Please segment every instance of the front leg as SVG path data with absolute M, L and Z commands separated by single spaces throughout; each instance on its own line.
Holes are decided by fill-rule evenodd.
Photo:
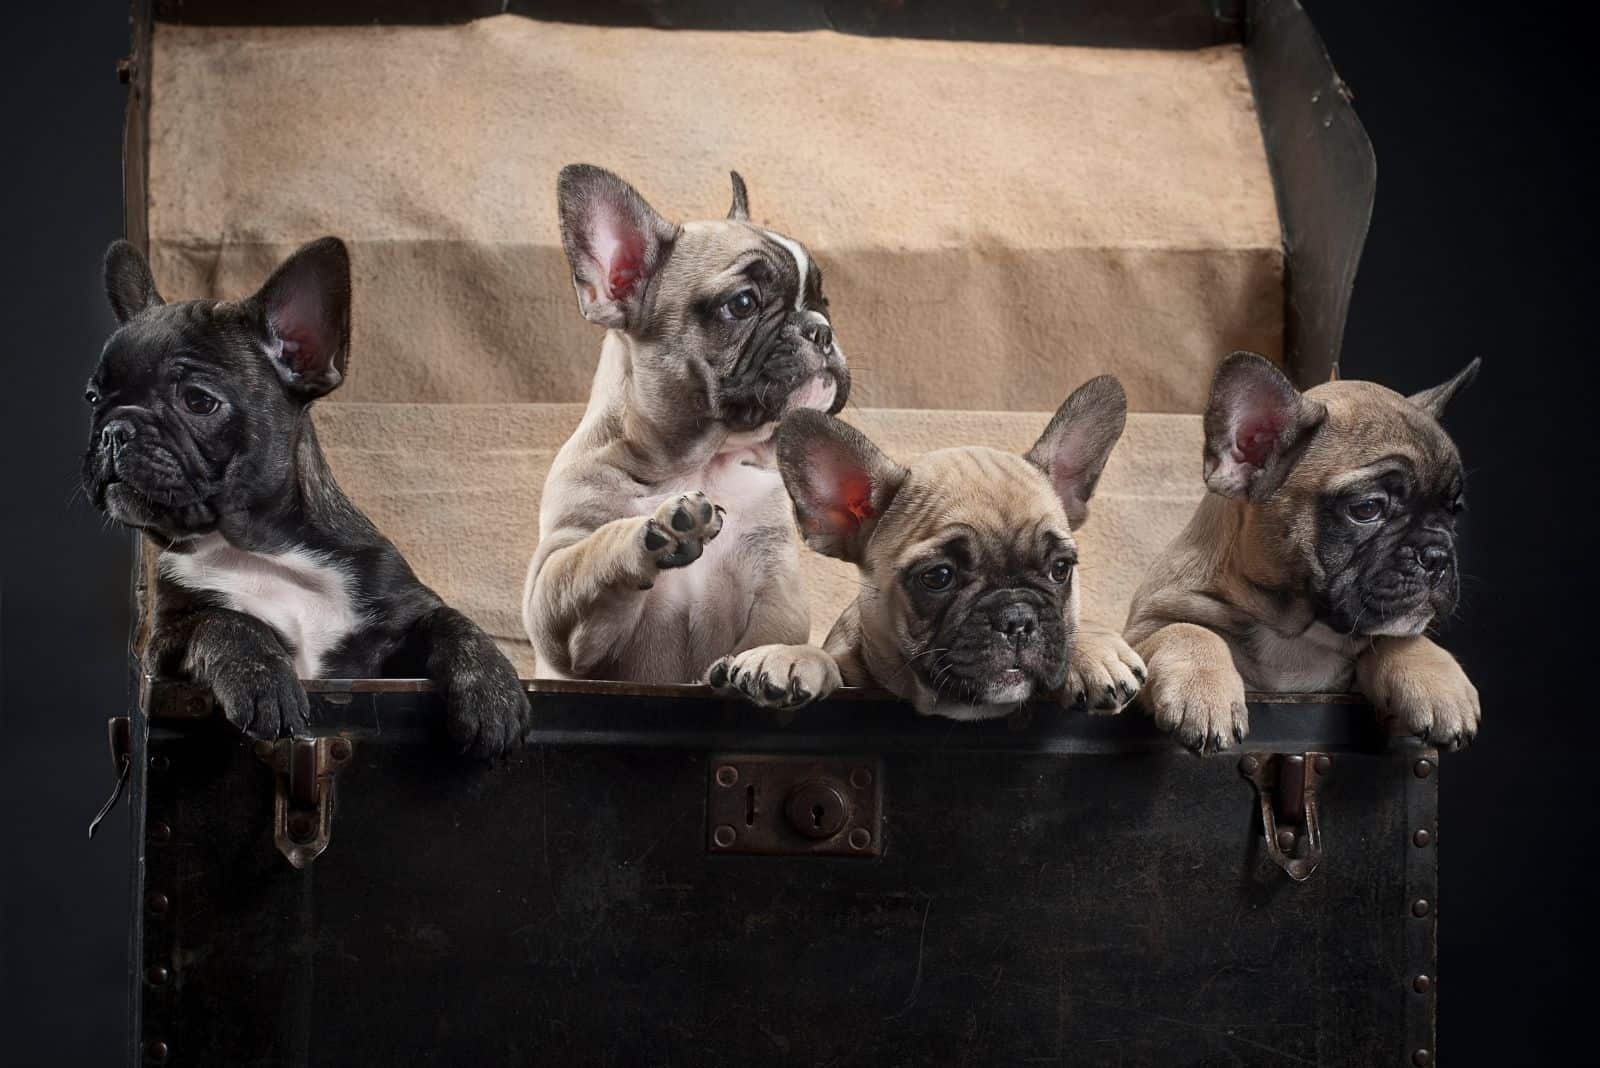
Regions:
M 485 757 L 497 756 L 521 741 L 532 724 L 529 699 L 509 660 L 479 627 L 457 610 L 441 605 L 416 624 L 426 648 L 426 674 L 438 685 L 446 701 L 448 733 L 464 752 Z
M 1249 727 L 1244 682 L 1234 665 L 1229 647 L 1219 634 L 1192 623 L 1174 623 L 1161 628 L 1136 647 L 1145 660 L 1149 677 L 1140 698 L 1158 726 L 1175 734 L 1185 746 L 1197 752 L 1220 751 L 1245 738 Z
M 1478 692 L 1457 661 L 1446 651 L 1426 637 L 1375 637 L 1370 648 L 1357 658 L 1356 671 L 1359 689 L 1374 705 L 1383 721 L 1396 721 L 1409 732 L 1440 746 L 1458 750 L 1471 742 L 1478 730 L 1482 712 Z
M 728 693 L 739 693 L 758 706 L 792 712 L 829 695 L 842 684 L 840 672 L 832 657 L 822 649 L 812 645 L 766 645 L 723 657 L 711 665 L 706 680 L 713 687 Z
M 1133 700 L 1146 678 L 1146 667 L 1139 655 L 1116 633 L 1093 624 L 1082 624 L 1077 633 L 1070 658 L 1066 682 L 1057 695 L 1058 703 L 1075 710 L 1087 710 L 1094 714 L 1116 714 Z
M 210 688 L 225 717 L 248 737 L 269 739 L 305 731 L 309 722 L 309 703 L 290 654 L 278 634 L 270 626 L 249 615 L 219 607 L 202 607 L 160 620 L 147 650 L 147 666 L 156 673 L 174 673 Z
M 588 534 L 556 532 L 535 556 L 524 593 L 524 626 L 542 661 L 569 677 L 586 677 L 599 666 L 615 659 L 636 639 L 646 600 L 641 592 L 651 589 L 661 570 L 692 565 L 721 530 L 723 510 L 699 492 L 669 498 L 650 517 L 630 517 L 605 523 Z

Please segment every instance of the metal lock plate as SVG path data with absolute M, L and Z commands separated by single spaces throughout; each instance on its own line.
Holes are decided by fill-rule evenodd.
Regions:
M 729 754 L 713 755 L 709 763 L 707 847 L 711 853 L 773 855 L 881 856 L 882 846 L 882 764 L 877 758 L 828 757 Z

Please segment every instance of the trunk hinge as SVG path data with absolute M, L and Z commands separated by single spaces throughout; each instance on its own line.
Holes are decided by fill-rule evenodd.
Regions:
M 1240 772 L 1255 788 L 1269 857 L 1296 882 L 1303 882 L 1312 874 L 1322 859 L 1322 841 L 1319 819 L 1318 789 L 1331 770 L 1331 757 L 1324 753 L 1282 754 L 1259 752 L 1245 754 L 1240 761 Z
M 346 737 L 298 737 L 255 743 L 255 755 L 275 771 L 274 840 L 278 849 L 296 869 L 304 869 L 326 849 L 330 841 L 336 776 L 353 756 L 353 743 Z

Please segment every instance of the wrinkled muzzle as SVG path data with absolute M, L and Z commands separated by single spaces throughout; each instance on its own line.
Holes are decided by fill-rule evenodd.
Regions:
M 83 462 L 83 486 L 94 505 L 113 520 L 138 528 L 175 534 L 209 524 L 215 519 L 202 491 L 189 474 L 178 451 L 162 437 L 153 419 L 136 412 L 124 410 L 112 413 L 104 422 L 93 428 Z
M 978 704 L 1006 705 L 1019 703 L 1034 695 L 1059 689 L 1065 682 L 1070 637 L 1058 607 L 1036 591 L 1023 589 L 995 590 L 978 599 L 959 621 L 942 627 L 933 644 L 948 651 L 917 665 L 925 683 L 941 696 Z
M 847 363 L 834 338 L 830 321 L 818 311 L 800 311 L 790 314 L 751 345 L 749 356 L 737 362 L 719 382 L 717 419 L 734 430 L 749 431 L 777 421 L 788 411 L 806 407 L 835 414 L 848 400 L 850 381 Z

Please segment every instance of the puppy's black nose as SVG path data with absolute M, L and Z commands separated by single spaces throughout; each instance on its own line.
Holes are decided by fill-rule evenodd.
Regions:
M 1420 554 L 1420 561 L 1424 569 L 1430 574 L 1438 574 L 1444 571 L 1449 567 L 1451 560 L 1451 554 L 1446 548 L 1435 545 L 1423 549 Z
M 832 348 L 833 337 L 830 325 L 825 321 L 814 319 L 800 330 L 803 336 L 825 353 Z
M 1037 628 L 1037 615 L 1031 607 L 1023 604 L 1011 604 L 1000 610 L 994 617 L 994 628 L 1013 642 L 1032 637 Z
M 132 424 L 124 420 L 112 420 L 101 429 L 100 442 L 102 450 L 115 452 L 134 436 L 134 429 Z

